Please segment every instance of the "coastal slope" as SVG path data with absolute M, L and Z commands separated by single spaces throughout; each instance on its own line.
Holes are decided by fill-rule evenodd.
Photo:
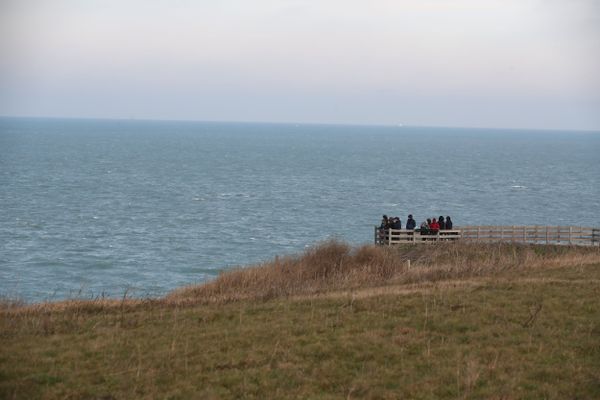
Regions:
M 57 303 L 22 305 L 5 302 L 0 313 L 0 398 L 80 398 L 84 399 L 165 398 L 587 398 L 600 398 L 600 254 L 597 248 L 500 244 L 449 244 L 387 248 L 364 246 L 357 248 L 338 242 L 327 242 L 296 256 L 279 258 L 266 264 L 227 272 L 208 284 L 182 288 L 161 299 L 73 300 Z

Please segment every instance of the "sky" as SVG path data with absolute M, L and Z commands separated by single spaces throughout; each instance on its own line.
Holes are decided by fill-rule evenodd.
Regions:
M 199 0 L 195 1 L 175 0 L 0 0 L 0 116 L 17 116 L 162 119 L 443 126 L 509 128 L 600 130 L 600 0 Z

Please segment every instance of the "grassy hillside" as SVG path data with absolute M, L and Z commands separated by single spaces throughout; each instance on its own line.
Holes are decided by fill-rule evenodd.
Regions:
M 183 398 L 600 398 L 600 249 L 543 246 L 446 244 L 388 249 L 368 246 L 355 249 L 333 241 L 296 256 L 277 259 L 265 265 L 229 272 L 209 284 L 180 289 L 159 300 L 75 301 L 19 307 L 6 301 L 0 315 L 0 398 L 71 398 L 78 399 Z

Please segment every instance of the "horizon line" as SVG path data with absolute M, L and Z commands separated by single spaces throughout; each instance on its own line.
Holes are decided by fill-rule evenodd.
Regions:
M 488 130 L 531 131 L 550 132 L 598 133 L 600 133 L 600 129 L 564 128 L 536 128 L 514 127 L 466 126 L 434 125 L 422 125 L 382 123 L 361 123 L 339 122 L 313 122 L 281 121 L 222 120 L 217 120 L 185 118 L 148 118 L 126 117 L 96 117 L 82 116 L 78 117 L 56 116 L 7 115 L 0 115 L 0 119 L 39 119 L 62 120 L 112 121 L 133 122 L 171 122 L 194 123 L 239 124 L 291 125 L 318 126 L 337 126 L 360 127 L 403 128 L 415 128 L 458 129 L 477 130 L 475 129 Z

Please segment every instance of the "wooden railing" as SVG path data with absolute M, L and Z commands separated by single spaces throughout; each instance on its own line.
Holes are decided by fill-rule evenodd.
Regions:
M 492 242 L 496 241 L 526 243 L 585 245 L 600 246 L 600 229 L 587 227 L 563 226 L 463 226 L 453 230 L 442 230 L 435 234 L 422 234 L 418 231 L 375 228 L 375 235 L 374 240 L 376 244 L 389 245 L 403 243 L 428 243 L 440 241 L 458 240 Z
M 418 230 L 379 229 L 381 228 L 375 226 L 375 244 L 388 245 L 403 243 L 429 243 L 439 241 L 448 241 L 461 239 L 461 230 L 445 230 L 439 231 L 435 234 L 431 233 L 422 233 Z
M 556 244 L 591 245 L 598 246 L 600 243 L 600 229 L 588 227 L 568 226 L 465 226 L 460 227 L 463 239 L 475 241 L 499 241 L 529 243 Z

